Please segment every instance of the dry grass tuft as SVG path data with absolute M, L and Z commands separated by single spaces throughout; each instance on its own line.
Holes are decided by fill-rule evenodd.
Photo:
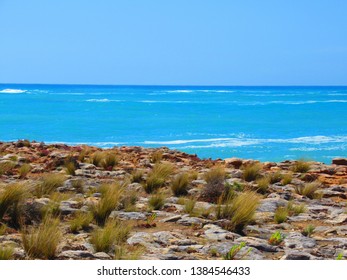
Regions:
M 171 185 L 171 189 L 172 191 L 175 196 L 179 196 L 186 195 L 188 192 L 189 179 L 189 175 L 186 173 L 182 173 L 177 175 L 176 176 L 172 182 Z
M 315 182 L 305 183 L 304 185 L 296 186 L 295 191 L 299 194 L 307 197 L 311 199 L 320 198 L 320 196 L 318 192 L 317 192 L 321 187 L 322 189 L 322 185 L 320 182 L 316 181 Z
M 248 182 L 254 181 L 260 177 L 260 170 L 262 169 L 262 165 L 259 163 L 255 163 L 253 164 L 247 165 L 244 167 L 243 168 L 243 179 Z
M 69 221 L 70 228 L 71 232 L 76 233 L 80 230 L 86 230 L 88 229 L 90 224 L 93 220 L 93 216 L 92 213 L 88 212 L 87 213 L 83 212 L 78 212 L 73 219 Z
M 204 178 L 207 183 L 204 188 L 202 193 L 202 197 L 206 200 L 212 202 L 216 202 L 220 196 L 221 196 L 225 189 L 225 176 L 226 176 L 224 167 L 220 166 L 218 166 L 213 168 L 205 174 Z
M 296 161 L 292 167 L 292 171 L 296 173 L 305 173 L 309 171 L 310 169 L 310 163 L 306 160 L 303 159 Z
M 19 169 L 19 173 L 20 179 L 22 179 L 26 178 L 26 177 L 31 170 L 31 165 L 26 163 L 22 165 Z
M 62 187 L 65 181 L 65 176 L 60 174 L 47 174 L 42 177 L 41 182 L 40 182 L 36 185 L 34 193 L 37 197 L 41 197 L 45 195 L 48 195 L 52 193 L 58 189 L 56 188 Z
M 157 163 L 153 168 L 153 169 L 149 174 L 145 183 L 144 188 L 147 193 L 151 193 L 161 187 L 164 186 L 166 179 L 172 174 L 174 170 L 174 166 L 172 164 L 168 163 Z

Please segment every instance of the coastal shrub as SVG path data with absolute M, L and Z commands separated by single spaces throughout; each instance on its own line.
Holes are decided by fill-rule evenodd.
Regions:
M 47 174 L 42 177 L 42 178 L 40 182 L 36 185 L 35 190 L 35 194 L 37 197 L 41 197 L 45 195 L 49 195 L 50 194 L 57 190 L 57 188 L 62 187 L 65 181 L 65 177 L 63 175 L 59 174 Z
M 291 173 L 286 173 L 288 174 L 284 174 L 282 177 L 281 184 L 284 186 L 290 184 L 292 182 L 293 176 Z
M 164 205 L 164 198 L 162 194 L 155 194 L 151 196 L 148 201 L 149 207 L 153 210 L 160 210 Z
M 109 171 L 113 170 L 114 167 L 118 164 L 119 160 L 115 154 L 108 152 L 103 154 L 103 159 L 101 161 L 101 165 L 104 169 Z
M 0 162 L 0 176 L 5 175 L 6 175 L 15 168 L 16 164 L 14 162 L 10 161 L 3 161 L 5 162 Z
M 49 259 L 53 259 L 55 256 L 57 248 L 62 236 L 61 232 L 59 229 L 59 218 L 46 217 L 40 225 L 36 228 L 32 228 L 29 230 L 24 230 L 22 233 L 22 238 L 24 249 L 28 255 L 32 258 Z
M 280 231 L 277 231 L 271 235 L 268 241 L 268 242 L 270 245 L 274 245 L 276 246 L 282 243 L 285 237 Z
M 310 169 L 310 163 L 306 160 L 303 159 L 296 161 L 292 167 L 292 171 L 296 173 L 305 173 L 309 171 Z
M 121 201 L 121 197 L 123 193 L 123 188 L 121 184 L 117 183 L 113 184 L 105 184 L 100 187 L 101 198 L 98 202 L 91 205 L 90 207 L 93 214 L 96 222 L 100 225 L 104 225 L 104 224 L 106 220 L 113 210 L 117 209 Z
M 253 164 L 247 165 L 244 167 L 243 168 L 243 174 L 242 176 L 245 181 L 249 182 L 254 181 L 260 177 L 260 170 L 262 169 L 262 165 L 259 163 L 255 163 Z
M 25 198 L 28 194 L 28 191 L 24 184 L 16 183 L 8 185 L 4 188 L 0 194 L 0 219 L 1 221 L 6 213 L 11 219 L 11 225 L 18 227 L 20 221 L 22 203 Z
M 0 247 L 0 260 L 11 260 L 13 258 L 13 254 L 14 252 L 13 247 L 9 245 L 5 245 L 5 246 Z
M 176 176 L 172 182 L 171 185 L 171 189 L 175 196 L 180 196 L 185 195 L 188 193 L 187 188 L 188 190 L 189 180 L 189 175 L 186 173 L 182 173 L 177 175 Z
M 291 201 L 289 201 L 287 205 L 287 209 L 290 216 L 296 216 L 302 213 L 306 212 L 307 209 L 305 205 L 303 204 L 295 204 Z
M 114 220 L 108 220 L 103 228 L 99 228 L 93 231 L 91 236 L 90 241 L 94 248 L 98 252 L 106 252 L 106 253 L 110 252 L 112 248 L 116 245 L 120 245 L 124 243 L 127 239 L 131 230 L 131 226 L 127 223 Z
M 272 173 L 267 176 L 269 176 L 269 180 L 270 184 L 274 184 L 280 182 L 282 180 L 283 176 L 279 171 L 274 172 L 276 173 Z
M 31 170 L 31 165 L 27 163 L 24 163 L 19 169 L 19 175 L 20 179 L 24 179 Z
M 128 212 L 132 212 L 136 211 L 136 206 L 135 206 L 138 199 L 138 193 L 135 191 L 129 191 L 131 192 L 127 192 L 127 194 L 122 197 L 121 203 L 123 207 L 124 211 Z
M 88 212 L 87 213 L 83 212 L 78 212 L 73 219 L 69 221 L 69 224 L 71 232 L 76 233 L 80 230 L 84 230 L 88 229 L 90 224 L 93 220 L 93 216 L 92 213 Z
M 242 232 L 243 228 L 252 221 L 260 200 L 259 195 L 254 192 L 250 191 L 245 191 L 247 192 L 242 193 L 236 197 L 231 201 L 231 205 L 229 210 L 230 216 L 230 229 L 238 232 Z
M 76 175 L 75 170 L 76 172 L 76 168 L 74 162 L 68 161 L 70 162 L 67 162 L 65 163 L 65 167 L 67 175 L 75 176 Z
M 256 180 L 257 188 L 257 192 L 264 194 L 268 191 L 269 185 L 271 181 L 271 179 L 267 176 L 265 176 Z
M 288 217 L 289 213 L 288 214 L 288 209 L 284 207 L 278 207 L 275 212 L 274 217 L 274 221 L 279 224 L 280 224 L 286 221 Z
M 311 236 L 313 233 L 315 229 L 315 226 L 310 224 L 311 225 L 307 225 L 303 230 L 302 233 L 304 236 L 311 237 Z
M 196 204 L 196 200 L 192 199 L 186 199 L 184 206 L 184 212 L 191 215 L 191 213 L 192 215 Z
M 202 193 L 202 197 L 207 201 L 214 202 L 216 202 L 218 199 L 222 194 L 225 189 L 225 171 L 224 167 L 220 166 L 218 166 L 213 168 L 204 175 L 204 178 L 206 182 L 206 184 L 204 188 Z
M 163 153 L 160 151 L 154 151 L 156 152 L 152 153 L 150 159 L 152 163 L 157 163 L 161 161 L 163 157 Z
M 296 186 L 295 189 L 296 193 L 307 197 L 311 199 L 318 198 L 319 198 L 319 195 L 317 191 L 322 187 L 322 184 L 320 182 L 316 181 L 314 182 L 306 183 L 303 185 Z
M 174 169 L 173 165 L 169 163 L 156 163 L 151 172 L 148 175 L 144 188 L 147 193 L 151 193 L 164 185 L 167 178 L 173 173 Z
M 141 183 L 143 179 L 143 174 L 145 173 L 141 170 L 138 169 L 132 172 L 131 182 L 134 183 Z

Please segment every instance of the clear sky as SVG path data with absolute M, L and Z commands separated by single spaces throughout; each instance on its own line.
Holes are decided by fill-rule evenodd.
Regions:
M 347 0 L 164 0 L 0 0 L 0 83 L 44 83 L 186 85 L 347 85 Z

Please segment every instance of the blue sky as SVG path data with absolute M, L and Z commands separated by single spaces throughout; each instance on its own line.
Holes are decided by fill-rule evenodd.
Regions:
M 88 1 L 82 0 L 0 0 L 0 83 L 128 84 L 173 85 L 347 85 L 347 1 L 343 0 L 261 0 L 198 0 L 125 0 L 121 1 L 113 0 Z

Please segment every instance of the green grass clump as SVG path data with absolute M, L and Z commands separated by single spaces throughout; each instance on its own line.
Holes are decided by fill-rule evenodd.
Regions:
M 164 196 L 161 194 L 154 194 L 149 198 L 148 202 L 150 209 L 155 210 L 160 210 L 164 205 Z
M 260 170 L 262 169 L 262 165 L 258 163 L 253 163 L 255 164 L 246 165 L 243 169 L 243 179 L 248 182 L 254 181 L 260 177 Z
M 111 153 L 107 152 L 109 153 L 104 153 L 103 158 L 101 162 L 101 166 L 106 170 L 112 171 L 114 167 L 118 164 L 119 160 L 115 154 Z
M 76 168 L 74 162 L 68 161 L 70 162 L 66 162 L 65 165 L 66 174 L 68 175 L 75 176 L 76 174 Z
M 6 245 L 2 247 L 0 247 L 0 260 L 10 260 L 14 257 L 13 256 L 14 251 L 12 246 Z
M 287 208 L 283 207 L 278 207 L 275 212 L 274 217 L 274 221 L 279 224 L 280 224 L 286 221 L 288 217 L 289 213 Z
M 14 162 L 10 161 L 4 161 L 6 162 L 1 162 L 0 165 L 0 176 L 8 174 L 11 170 L 15 168 L 16 164 Z
M 271 235 L 268 241 L 269 244 L 272 245 L 276 245 L 276 246 L 282 243 L 285 237 L 280 231 L 277 231 Z
M 127 239 L 131 230 L 130 225 L 124 222 L 114 220 L 110 220 L 106 222 L 106 223 L 104 228 L 97 229 L 93 232 L 91 236 L 90 241 L 94 248 L 98 252 L 106 252 L 106 253 L 110 252 L 112 248 L 116 245 L 120 245 L 124 243 Z
M 31 165 L 26 163 L 24 163 L 19 169 L 19 173 L 20 179 L 24 179 L 31 170 Z
M 163 156 L 163 153 L 160 151 L 156 151 L 151 154 L 151 158 L 150 159 L 152 163 L 158 163 L 162 160 Z
M 305 173 L 309 171 L 311 166 L 309 162 L 303 159 L 296 161 L 292 167 L 292 171 L 296 173 Z
M 299 194 L 307 197 L 311 199 L 319 198 L 320 197 L 318 192 L 317 192 L 322 186 L 322 184 L 320 182 L 316 181 L 312 182 L 303 184 L 305 185 L 296 186 L 295 191 Z
M 306 226 L 303 230 L 302 233 L 304 236 L 311 237 L 311 236 L 313 233 L 315 229 L 315 226 L 310 224 L 311 225 Z
M 55 218 L 47 217 L 43 221 L 37 228 L 33 228 L 28 231 L 23 231 L 22 234 L 23 245 L 26 252 L 31 258 L 48 259 L 53 259 L 56 253 L 57 247 L 61 239 L 62 235 L 59 229 L 59 218 Z
M 18 183 L 14 183 L 5 187 L 0 194 L 0 219 L 1 221 L 6 213 L 11 219 L 10 224 L 15 227 L 18 227 L 20 222 L 21 210 L 22 203 L 25 198 L 28 194 L 28 191 L 25 185 Z
M 184 212 L 191 215 L 191 213 L 192 215 L 195 207 L 196 201 L 197 200 L 192 199 L 186 199 L 185 201 L 184 208 Z
M 306 206 L 303 204 L 293 204 L 292 200 L 291 202 L 290 200 L 287 205 L 287 209 L 290 216 L 296 216 L 302 213 L 305 213 L 307 210 Z
M 269 185 L 271 181 L 269 177 L 267 176 L 265 176 L 256 180 L 257 187 L 257 191 L 260 193 L 264 194 L 268 191 Z
M 226 176 L 224 167 L 220 166 L 216 166 L 209 171 L 204 175 L 204 178 L 207 184 L 205 185 L 202 193 L 202 197 L 207 201 L 214 202 L 216 202 L 225 190 L 225 176 Z
M 228 214 L 230 218 L 230 229 L 238 232 L 242 232 L 243 228 L 252 221 L 260 200 L 259 195 L 254 192 L 248 191 L 243 193 L 232 199 L 230 207 L 228 209 Z
M 82 212 L 78 212 L 73 219 L 69 221 L 69 224 L 71 232 L 76 233 L 80 230 L 86 230 L 88 229 L 90 224 L 93 220 L 93 216 L 92 213 L 88 212 L 86 213 Z
M 156 163 L 151 172 L 148 175 L 144 188 L 147 193 L 151 193 L 161 187 L 164 186 L 166 179 L 173 173 L 174 169 L 173 165 L 169 163 Z
M 172 182 L 171 185 L 171 189 L 175 196 L 179 196 L 186 195 L 188 192 L 189 179 L 189 175 L 186 173 L 182 173 L 177 175 L 176 176 Z
M 293 176 L 291 173 L 286 173 L 288 174 L 284 174 L 282 177 L 281 184 L 284 186 L 290 184 L 292 182 Z
M 117 183 L 115 184 L 105 184 L 100 187 L 101 197 L 101 198 L 96 204 L 92 204 L 91 206 L 91 210 L 94 216 L 96 222 L 100 225 L 104 225 L 105 222 L 113 210 L 117 209 L 121 201 L 121 197 L 123 193 L 123 186 Z
M 145 173 L 141 170 L 135 170 L 132 174 L 131 178 L 131 182 L 134 183 L 141 183 L 143 179 L 143 174 Z
M 35 194 L 37 197 L 41 197 L 45 195 L 48 195 L 52 193 L 58 189 L 56 188 L 62 187 L 65 181 L 65 177 L 63 175 L 59 174 L 47 174 L 42 177 L 41 182 L 38 183 L 35 188 Z

